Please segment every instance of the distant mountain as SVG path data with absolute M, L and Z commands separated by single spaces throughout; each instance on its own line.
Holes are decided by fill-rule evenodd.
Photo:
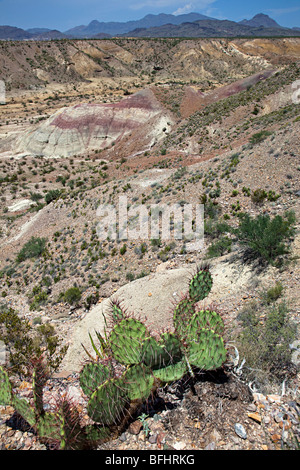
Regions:
M 5 26 L 0 26 L 0 40 L 18 40 L 29 39 L 33 36 L 30 33 L 20 28 L 4 25 Z
M 87 26 L 82 25 L 68 30 L 63 33 L 69 37 L 76 38 L 89 38 L 101 33 L 111 35 L 118 35 L 128 33 L 128 32 L 138 28 L 145 28 L 156 27 L 168 24 L 179 25 L 184 22 L 193 22 L 199 20 L 210 19 L 206 16 L 198 13 L 192 13 L 180 15 L 165 14 L 154 15 L 150 14 L 139 20 L 124 22 L 100 22 L 96 20 L 91 21 Z
M 275 28 L 283 28 L 278 23 L 267 15 L 265 14 L 260 13 L 256 15 L 251 19 L 249 20 L 244 19 L 238 23 L 241 24 L 252 27 L 256 27 Z
M 20 28 L 9 26 L 0 26 L 0 40 L 41 40 L 62 39 L 68 37 L 57 30 L 52 30 L 45 28 L 34 28 L 27 30 Z
M 26 31 L 31 34 L 36 35 L 45 33 L 51 31 L 50 29 L 46 28 L 30 28 L 32 29 L 27 29 Z
M 256 27 L 250 26 L 232 21 L 226 20 L 220 20 L 214 19 L 212 20 L 202 20 L 189 23 L 183 23 L 179 25 L 175 25 L 169 24 L 158 27 L 146 28 L 140 28 L 121 35 L 124 37 L 194 37 L 252 37 L 277 36 L 300 36 L 298 29 L 289 29 L 278 26 L 274 27 L 266 27 L 262 26 Z
M 44 40 L 59 39 L 63 39 L 67 38 L 67 36 L 59 31 L 57 30 L 49 30 L 42 33 L 34 35 L 35 36 L 31 39 L 38 40 Z
M 227 20 L 220 20 L 197 13 L 192 13 L 179 15 L 166 14 L 162 13 L 157 15 L 150 14 L 139 20 L 123 22 L 100 22 L 97 20 L 90 21 L 89 25 L 81 25 L 63 32 L 46 28 L 33 28 L 26 30 L 20 28 L 9 26 L 0 26 L 0 40 L 45 40 L 71 38 L 69 39 L 94 38 L 98 39 L 114 37 L 120 37 L 238 37 L 289 36 L 300 36 L 299 32 L 300 28 L 296 27 L 290 29 L 282 27 L 274 20 L 267 15 L 260 13 L 256 15 L 250 20 L 245 19 L 239 22 Z

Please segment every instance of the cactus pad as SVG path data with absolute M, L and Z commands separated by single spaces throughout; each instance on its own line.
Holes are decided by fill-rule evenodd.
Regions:
M 220 315 L 216 312 L 212 310 L 206 309 L 207 310 L 202 310 L 195 313 L 195 314 L 191 320 L 190 325 L 194 330 L 203 328 L 212 330 L 218 334 L 222 334 L 224 330 L 224 324 L 223 320 Z
M 122 364 L 127 365 L 136 364 L 140 362 L 141 360 L 143 349 L 143 342 L 149 335 L 147 329 L 143 323 L 133 318 L 127 318 L 120 321 L 112 330 L 109 337 L 110 346 L 114 359 Z
M 218 335 L 212 331 L 207 329 L 202 329 L 198 334 L 197 341 L 192 341 L 187 345 L 186 355 L 189 362 L 192 365 L 203 370 L 213 370 L 219 368 L 225 362 L 227 353 L 224 345 L 222 337 Z
M 11 403 L 12 395 L 12 389 L 11 385 L 9 381 L 8 375 L 5 370 L 1 367 L 0 368 L 0 405 L 4 405 L 5 406 L 10 404 Z
M 30 406 L 26 399 L 21 398 L 16 395 L 13 395 L 11 404 L 14 407 L 18 414 L 20 414 L 27 423 L 31 426 L 35 426 L 36 422 L 36 413 L 34 408 Z
M 37 427 L 37 431 L 40 437 L 44 441 L 59 441 L 60 443 L 61 437 L 61 425 L 60 416 L 56 413 L 47 412 L 38 420 Z
M 176 363 L 160 369 L 154 370 L 153 373 L 154 377 L 161 381 L 163 383 L 167 383 L 175 381 L 180 379 L 187 373 L 188 369 L 186 361 L 184 359 L 181 361 Z
M 212 277 L 210 271 L 206 268 L 202 269 L 198 269 L 196 274 L 191 278 L 189 285 L 189 293 L 190 299 L 196 303 L 203 299 L 207 297 L 211 290 L 213 282 Z
M 153 388 L 154 382 L 154 378 L 151 374 L 151 369 L 148 368 L 141 364 L 137 364 L 128 368 L 123 377 L 126 388 L 126 392 L 130 400 L 145 399 L 149 397 Z
M 126 395 L 126 392 L 123 381 L 117 378 L 115 379 L 110 379 L 105 382 L 93 393 L 88 403 L 87 411 L 89 416 L 96 422 L 101 423 L 104 425 L 108 425 L 116 424 L 121 418 L 129 401 Z
M 80 374 L 80 384 L 84 394 L 90 397 L 95 390 L 109 378 L 110 374 L 108 367 L 98 363 L 87 363 L 83 368 Z

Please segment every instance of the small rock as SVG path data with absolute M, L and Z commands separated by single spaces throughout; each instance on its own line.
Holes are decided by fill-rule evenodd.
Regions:
M 124 432 L 120 435 L 119 439 L 121 442 L 125 442 L 127 440 L 127 436 L 125 432 Z
M 247 407 L 247 410 L 250 412 L 256 412 L 256 407 L 257 409 L 256 405 L 251 403 L 251 405 L 250 403 Z
M 216 448 L 216 443 L 214 442 L 212 442 L 208 444 L 204 449 L 205 450 L 215 450 Z
M 234 425 L 234 429 L 236 433 L 239 437 L 243 439 L 247 439 L 247 434 L 245 429 L 243 425 L 239 423 L 237 423 Z
M 145 442 L 146 440 L 146 436 L 144 432 L 140 433 L 139 432 L 138 438 L 139 440 Z
M 274 417 L 274 419 L 276 423 L 280 423 L 283 419 L 283 413 L 277 413 Z
M 248 413 L 248 417 L 259 423 L 261 423 L 262 418 L 261 417 L 259 413 L 255 412 L 256 413 Z
M 276 442 L 280 441 L 281 437 L 279 434 L 275 434 L 271 435 L 271 437 L 272 441 L 276 443 Z
M 186 445 L 184 442 L 177 442 L 173 444 L 173 446 L 175 449 L 176 450 L 181 450 L 185 449 Z
M 134 435 L 138 435 L 141 430 L 143 426 L 142 422 L 138 420 L 135 421 L 129 425 L 128 431 L 129 433 Z
M 278 395 L 267 395 L 267 397 L 266 397 L 269 402 L 274 403 L 280 403 L 281 401 L 281 397 Z
M 255 402 L 258 403 L 262 403 L 266 402 L 266 398 L 265 395 L 264 395 L 260 393 L 255 393 L 257 392 L 253 393 L 253 397 Z
M 148 440 L 150 444 L 155 444 L 157 440 L 157 434 L 152 434 L 150 435 Z
M 270 424 L 271 420 L 269 416 L 265 416 L 263 420 L 266 425 Z

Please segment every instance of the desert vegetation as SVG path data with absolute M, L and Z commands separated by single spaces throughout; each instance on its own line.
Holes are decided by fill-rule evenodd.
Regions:
M 1 106 L 0 171 L 0 338 L 8 353 L 0 374 L 0 409 L 14 409 L 45 448 L 103 448 L 124 445 L 131 424 L 138 421 L 147 436 L 133 445 L 151 448 L 151 424 L 163 421 L 169 434 L 175 428 L 183 440 L 186 431 L 189 445 L 205 447 L 211 443 L 209 431 L 216 431 L 229 448 L 296 448 L 300 438 L 295 416 L 286 436 L 265 405 L 274 428 L 267 441 L 247 415 L 249 403 L 244 397 L 250 393 L 253 407 L 258 394 L 281 396 L 288 403 L 294 402 L 299 376 L 298 346 L 299 274 L 299 104 L 291 101 L 292 85 L 299 76 L 299 60 L 292 51 L 284 57 L 270 49 L 271 38 L 261 44 L 264 62 L 247 49 L 246 40 L 235 40 L 236 49 L 249 54 L 247 59 L 235 50 L 230 40 L 216 40 L 204 60 L 203 50 L 210 40 L 144 39 L 119 38 L 111 40 L 60 41 L 0 43 L 0 60 L 8 60 L 18 48 L 25 89 L 21 89 L 21 79 L 15 71 L 8 87 L 8 104 Z M 154 136 L 150 146 L 143 129 L 117 137 L 107 146 L 100 145 L 79 154 L 53 157 L 16 152 L 15 138 L 47 124 L 48 118 L 63 107 L 100 104 L 122 108 L 133 96 L 139 113 L 140 90 L 151 89 L 147 106 L 158 106 L 165 118 L 161 123 L 149 126 Z M 143 309 L 130 314 L 119 299 L 111 303 L 105 331 L 89 337 L 91 350 L 81 348 L 82 366 L 79 374 L 70 376 L 79 391 L 74 402 L 67 397 L 49 403 L 49 390 L 63 389 L 66 382 L 55 377 L 65 370 L 66 355 L 73 346 L 77 326 L 122 288 L 133 288 L 131 297 L 151 299 L 163 294 L 148 289 L 148 283 L 156 276 L 167 277 L 182 267 L 193 272 L 185 297 L 174 290 L 169 312 L 160 308 L 162 331 L 152 330 L 142 318 Z M 137 238 L 99 237 L 97 209 L 101 206 L 118 207 L 120 196 L 126 197 L 130 226 L 134 227 L 138 219 L 133 209 L 141 206 L 150 217 L 154 206 L 177 204 L 182 212 L 186 204 L 204 206 L 204 247 L 199 251 L 188 251 L 188 239 L 175 237 L 178 220 L 170 214 L 171 237 L 153 236 Z M 234 425 L 228 417 L 246 424 L 254 439 L 235 442 Z M 37 77 L 30 83 L 29 76 L 37 67 L 47 73 L 47 82 Z M 71 47 L 77 52 L 67 74 L 62 58 L 68 61 Z M 204 288 L 205 293 L 198 298 L 191 291 Z M 174 415 L 166 404 L 171 399 Z M 196 52 L 186 55 L 192 44 Z M 90 67 L 84 70 L 82 57 Z

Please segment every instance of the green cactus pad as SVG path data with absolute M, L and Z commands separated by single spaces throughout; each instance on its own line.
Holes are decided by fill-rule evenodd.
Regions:
M 111 432 L 109 428 L 97 426 L 98 425 L 87 425 L 84 430 L 87 441 L 92 442 L 97 442 L 106 441 L 111 436 Z
M 120 302 L 115 300 L 112 300 L 110 304 L 110 315 L 112 319 L 113 322 L 116 323 L 124 319 L 125 315 L 123 310 L 121 306 L 120 307 Z
M 4 405 L 5 406 L 10 404 L 12 399 L 12 388 L 9 379 L 8 375 L 5 370 L 1 367 L 0 368 L 0 405 Z
M 30 406 L 29 401 L 28 403 L 26 399 L 21 398 L 16 395 L 13 395 L 11 405 L 14 407 L 18 414 L 22 416 L 25 421 L 31 426 L 35 426 L 36 422 L 36 412 L 34 408 Z
M 185 359 L 175 364 L 159 369 L 153 371 L 153 373 L 154 377 L 158 379 L 163 383 L 167 383 L 175 381 L 180 379 L 187 373 L 188 369 Z
M 210 292 L 212 287 L 213 281 L 211 274 L 208 269 L 199 269 L 195 275 L 191 278 L 189 285 L 189 293 L 190 299 L 196 303 L 203 299 L 207 297 Z
M 163 348 L 154 338 L 150 336 L 144 340 L 142 349 L 141 360 L 145 365 L 154 368 L 159 364 L 161 363 L 165 354 L 165 352 Z
M 178 361 L 179 363 L 182 358 L 182 354 L 180 342 L 177 337 L 174 333 L 163 333 L 161 336 L 159 344 L 161 344 L 164 349 L 165 353 L 164 362 L 163 360 L 163 365 L 166 366 L 177 363 Z
M 212 310 L 207 309 L 205 310 L 197 311 L 191 320 L 190 325 L 194 330 L 203 328 L 212 330 L 218 334 L 222 334 L 224 330 L 224 324 L 223 320 L 220 315 L 216 312 Z
M 195 308 L 194 301 L 186 297 L 179 302 L 176 306 L 174 310 L 173 318 L 173 322 L 176 333 L 178 337 L 184 337 L 186 334 L 186 329 L 195 313 Z
M 126 318 L 119 322 L 112 330 L 110 334 L 109 341 L 111 349 L 114 359 L 121 363 L 121 364 L 128 365 L 139 363 L 141 360 L 143 349 L 143 341 L 150 336 L 144 324 L 136 319 L 130 318 Z
M 210 330 L 203 329 L 199 332 L 197 341 L 192 341 L 188 344 L 186 352 L 187 358 L 190 364 L 200 369 L 205 370 L 213 370 L 218 368 L 222 366 L 226 359 L 226 354 L 227 354 L 222 337 Z
M 116 423 L 120 420 L 129 401 L 126 392 L 123 381 L 117 378 L 115 379 L 109 379 L 96 390 L 92 395 L 88 403 L 87 410 L 88 414 L 94 421 L 108 426 Z
M 37 432 L 40 437 L 43 441 L 59 441 L 60 443 L 61 437 L 61 425 L 60 416 L 56 413 L 47 412 L 38 420 L 37 427 Z
M 130 400 L 135 400 L 139 399 L 143 400 L 149 397 L 153 388 L 154 382 L 154 378 L 150 369 L 141 364 L 137 364 L 128 368 L 123 377 L 124 383 L 126 387 L 126 392 Z
M 80 374 L 80 384 L 84 394 L 90 397 L 95 390 L 109 378 L 110 372 L 109 368 L 101 364 L 97 363 L 87 363 L 83 368 Z

